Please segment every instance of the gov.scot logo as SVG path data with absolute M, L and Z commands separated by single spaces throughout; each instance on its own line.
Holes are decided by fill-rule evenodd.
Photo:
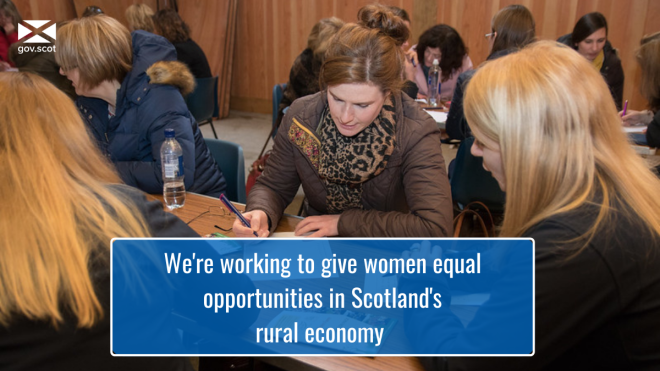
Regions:
M 18 37 L 21 44 L 18 48 L 18 54 L 41 52 L 55 52 L 56 45 L 25 45 L 28 44 L 53 44 L 56 39 L 56 25 L 54 22 L 52 25 L 48 26 L 52 21 L 48 20 L 25 20 L 20 24 L 18 26 Z
M 24 20 L 23 23 L 18 25 L 18 36 L 19 40 L 25 43 L 53 43 L 56 39 L 56 24 L 54 23 L 46 28 L 44 27 L 52 21 L 48 20 Z M 26 37 L 32 33 L 32 36 L 24 40 L 22 39 Z M 42 36 L 47 36 L 53 40 L 49 40 Z

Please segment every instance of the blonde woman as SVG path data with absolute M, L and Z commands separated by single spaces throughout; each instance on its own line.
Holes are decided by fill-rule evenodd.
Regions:
M 483 158 L 484 165 L 507 194 L 501 237 L 529 237 L 535 239 L 535 356 L 529 357 L 423 359 L 430 369 L 484 369 L 528 370 L 547 369 L 622 369 L 660 370 L 660 348 L 657 341 L 660 330 L 660 252 L 658 248 L 660 229 L 660 183 L 630 146 L 621 128 L 615 105 L 600 73 L 584 58 L 567 47 L 551 42 L 539 42 L 517 53 L 489 62 L 477 72 L 467 87 L 464 112 L 476 139 L 472 153 Z M 517 298 L 501 294 L 507 289 L 496 285 L 515 274 L 515 265 L 506 260 L 503 264 L 501 281 L 496 281 L 490 298 L 461 335 L 453 331 L 457 322 L 452 315 L 424 317 L 414 309 L 405 314 L 407 331 L 411 341 L 438 333 L 436 344 L 417 344 L 420 348 L 431 350 L 444 340 L 494 342 L 498 340 L 478 338 L 474 329 L 501 327 L 514 312 L 488 317 L 490 311 L 505 302 L 515 307 Z M 413 289 L 421 283 L 404 278 L 400 284 L 407 290 Z M 415 251 L 409 256 L 416 257 L 423 253 Z
M 131 33 L 115 19 L 104 15 L 99 15 L 74 20 L 58 29 L 55 58 L 61 69 L 61 73 L 71 80 L 77 95 L 76 105 L 101 150 L 114 164 L 120 176 L 125 183 L 151 194 L 162 193 L 163 187 L 160 148 L 165 139 L 164 129 L 174 129 L 176 137 L 183 150 L 184 180 L 186 190 L 216 197 L 225 191 L 226 183 L 223 174 L 209 152 L 197 123 L 187 107 L 182 96 L 194 90 L 194 78 L 185 64 L 176 61 L 176 49 L 163 37 L 140 30 Z
M 154 22 L 152 18 L 154 16 L 154 12 L 148 5 L 144 4 L 133 4 L 127 8 L 125 12 L 125 16 L 129 26 L 130 31 L 142 30 L 153 33 L 154 31 Z
M 115 358 L 110 356 L 109 269 L 109 241 L 115 237 L 193 237 L 197 234 L 175 216 L 164 212 L 161 202 L 148 202 L 139 190 L 120 184 L 121 180 L 93 143 L 72 101 L 54 86 L 37 75 L 19 72 L 0 74 L 0 115 L 2 122 L 0 133 L 0 196 L 3 200 L 0 216 L 0 348 L 0 368 L 16 370 L 138 370 L 153 369 L 184 370 L 192 369 L 185 358 Z M 175 336 L 174 329 L 163 328 L 161 336 Z M 163 316 L 167 316 L 173 303 L 163 307 Z M 162 288 L 149 288 L 154 294 Z

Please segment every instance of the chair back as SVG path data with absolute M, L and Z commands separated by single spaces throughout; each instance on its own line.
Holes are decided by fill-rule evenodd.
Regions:
M 453 200 L 458 203 L 461 208 L 475 201 L 479 201 L 485 204 L 492 212 L 499 213 L 504 212 L 505 194 L 500 188 L 493 176 L 482 167 L 482 158 L 473 156 L 470 151 L 470 149 L 474 141 L 474 137 L 470 137 L 463 140 L 457 151 L 455 161 L 453 174 L 451 176 L 450 182 Z
M 242 146 L 228 141 L 218 139 L 204 138 L 205 142 L 211 154 L 220 168 L 227 182 L 226 195 L 231 201 L 246 203 L 245 172 L 244 156 Z
M 283 93 L 286 88 L 287 84 L 285 82 L 280 84 L 275 84 L 273 88 L 272 99 L 273 106 L 272 117 L 272 136 L 274 139 L 277 132 L 276 122 L 278 114 L 279 106 L 283 97 Z
M 190 112 L 191 112 L 197 122 L 201 124 L 212 119 L 216 104 L 215 99 L 215 91 L 218 81 L 218 76 L 213 77 L 203 78 L 196 78 L 196 89 L 186 97 L 186 103 Z

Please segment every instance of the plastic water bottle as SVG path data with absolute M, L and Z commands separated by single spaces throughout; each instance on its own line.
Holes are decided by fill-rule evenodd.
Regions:
M 170 209 L 180 208 L 184 205 L 186 196 L 184 180 L 184 173 L 182 149 L 175 137 L 175 133 L 174 129 L 165 129 L 165 142 L 161 145 L 160 153 L 162 166 L 163 186 L 163 198 L 167 207 Z
M 439 81 L 440 70 L 439 63 L 438 59 L 434 59 L 432 66 L 429 70 L 428 77 L 428 104 L 434 107 L 438 105 L 439 97 L 439 87 L 440 79 Z

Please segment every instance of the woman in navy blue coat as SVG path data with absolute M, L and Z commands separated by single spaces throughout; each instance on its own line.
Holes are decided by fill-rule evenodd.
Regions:
M 169 127 L 175 130 L 176 138 L 183 149 L 185 186 L 188 191 L 214 196 L 219 196 L 226 189 L 226 183 L 223 175 L 207 148 L 197 123 L 188 109 L 182 96 L 194 90 L 194 79 L 187 67 L 176 60 L 175 48 L 165 38 L 143 31 L 136 31 L 131 34 L 124 26 L 112 18 L 101 15 L 72 21 L 58 31 L 56 59 L 63 73 L 71 80 L 80 98 L 75 102 L 101 150 L 114 164 L 123 181 L 148 193 L 161 193 L 163 188 L 160 154 L 160 148 L 165 139 L 164 130 Z

